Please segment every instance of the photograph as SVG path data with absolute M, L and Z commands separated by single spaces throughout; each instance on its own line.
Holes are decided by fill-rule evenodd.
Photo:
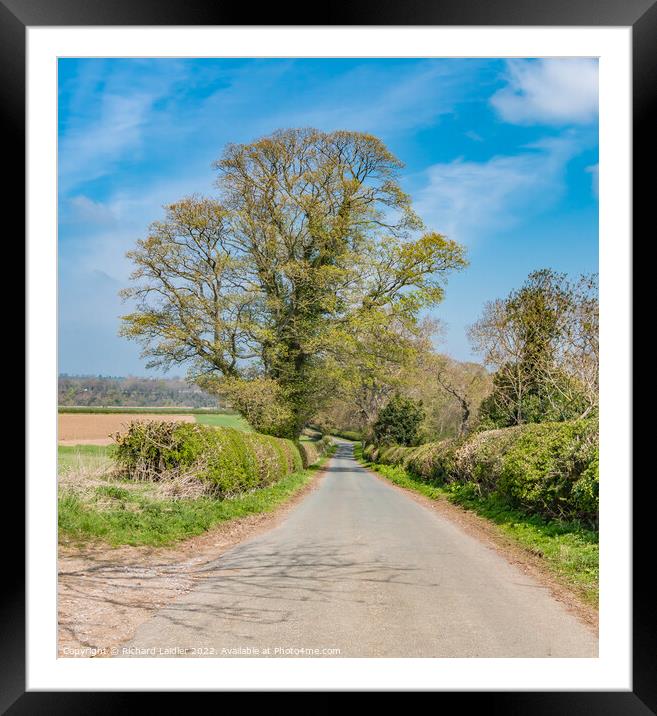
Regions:
M 5 479 L 5 501 L 26 543 L 3 597 L 0 715 L 120 713 L 146 693 L 433 692 L 444 706 L 527 716 L 657 715 L 654 596 L 650 586 L 651 476 L 635 472 L 633 310 L 639 253 L 633 243 L 652 211 L 657 0 L 572 0 L 567 7 L 516 0 L 331 8 L 325 24 L 264 14 L 255 25 L 242 9 L 199 0 L 195 4 L 74 0 L 0 0 L 0 110 L 6 119 L 8 236 L 25 234 L 25 481 Z
M 599 58 L 595 56 L 439 56 L 429 57 L 58 56 L 56 62 L 57 149 L 57 438 L 57 630 L 57 659 L 481 659 L 590 660 L 599 657 L 599 485 L 600 445 L 599 322 Z M 630 475 L 612 475 L 626 492 Z

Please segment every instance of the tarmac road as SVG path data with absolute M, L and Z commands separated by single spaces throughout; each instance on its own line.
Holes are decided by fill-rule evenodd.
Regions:
M 552 597 L 549 590 L 521 572 L 497 553 L 441 515 L 428 509 L 375 476 L 354 461 L 351 444 L 341 443 L 319 485 L 277 527 L 229 550 L 208 568 L 208 575 L 199 585 L 143 623 L 119 656 L 277 656 L 404 657 L 597 657 L 598 642 L 595 633 Z

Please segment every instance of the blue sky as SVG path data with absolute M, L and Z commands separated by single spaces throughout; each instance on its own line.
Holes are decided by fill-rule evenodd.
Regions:
M 401 181 L 428 227 L 466 245 L 471 266 L 448 280 L 445 300 L 432 314 L 446 326 L 437 348 L 458 359 L 472 359 L 465 329 L 478 318 L 485 301 L 504 296 L 536 268 L 549 267 L 572 274 L 598 271 L 598 198 L 597 60 L 577 59 L 59 59 L 59 371 L 70 374 L 149 375 L 136 345 L 118 337 L 119 315 L 127 310 L 116 293 L 129 282 L 130 265 L 124 255 L 162 213 L 162 206 L 191 193 L 214 194 L 215 173 L 210 166 L 228 142 L 248 142 L 280 128 L 313 126 L 323 130 L 346 129 L 375 133 L 406 164 Z

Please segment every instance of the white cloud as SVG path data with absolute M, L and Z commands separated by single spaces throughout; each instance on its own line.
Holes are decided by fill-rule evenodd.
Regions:
M 452 113 L 456 104 L 472 81 L 479 65 L 475 60 L 454 65 L 428 62 L 410 66 L 401 77 L 390 74 L 384 65 L 363 65 L 337 77 L 325 85 L 320 84 L 302 98 L 304 102 L 282 107 L 280 112 L 266 118 L 271 127 L 288 126 L 314 126 L 325 130 L 353 128 L 378 134 L 409 130 L 431 125 L 439 116 Z
M 136 239 L 145 238 L 150 223 L 163 217 L 163 206 L 193 193 L 213 195 L 212 177 L 208 171 L 206 177 L 198 166 L 194 166 L 189 174 L 149 186 L 148 191 L 137 192 L 128 190 L 122 190 L 111 195 L 105 202 L 95 201 L 83 195 L 74 196 L 68 203 L 68 212 L 63 218 L 62 224 L 66 223 L 69 248 L 60 259 L 74 272 L 89 273 L 102 270 L 113 279 L 125 282 L 132 268 L 124 253 L 135 247 Z M 75 252 L 70 250 L 70 242 L 76 242 Z
M 513 60 L 507 61 L 508 85 L 494 94 L 490 102 L 504 120 L 517 124 L 586 124 L 595 120 L 598 108 L 598 63 L 596 59 L 582 58 L 565 58 L 561 59 Z
M 68 92 L 59 100 L 65 104 L 59 109 L 66 121 L 61 126 L 58 152 L 59 160 L 59 183 L 60 195 L 80 190 L 83 184 L 112 174 L 121 161 L 139 159 L 146 141 L 157 125 L 159 114 L 158 104 L 170 97 L 175 88 L 186 83 L 188 73 L 184 64 L 173 60 L 165 62 L 155 59 L 112 60 L 109 66 L 105 60 L 93 59 L 80 64 L 76 74 L 59 86 Z
M 71 211 L 67 218 L 68 220 L 78 222 L 89 222 L 98 225 L 112 223 L 115 217 L 111 208 L 102 202 L 93 200 L 83 194 L 72 197 L 69 201 Z
M 141 146 L 142 130 L 156 97 L 144 93 L 130 96 L 107 95 L 102 98 L 99 116 L 95 122 L 74 128 L 61 141 L 59 151 L 60 162 L 59 167 L 60 189 L 63 193 L 81 181 L 87 182 L 111 172 L 118 161 L 122 159 L 130 152 L 134 152 Z
M 465 132 L 465 136 L 473 141 L 478 142 L 482 142 L 484 141 L 483 137 L 476 132 L 471 130 Z
M 417 194 L 416 208 L 429 227 L 454 239 L 471 245 L 483 238 L 511 228 L 539 214 L 556 203 L 565 191 L 565 169 L 569 160 L 581 151 L 581 146 L 574 135 L 569 134 L 562 137 L 545 139 L 527 146 L 522 153 L 511 156 L 496 156 L 484 162 L 475 162 L 458 159 L 452 162 L 433 165 L 424 173 L 425 184 Z

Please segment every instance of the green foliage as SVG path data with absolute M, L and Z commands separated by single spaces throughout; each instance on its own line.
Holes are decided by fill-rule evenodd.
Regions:
M 463 439 L 429 443 L 416 448 L 384 447 L 365 446 L 363 456 L 372 462 L 398 465 L 428 483 L 436 485 L 465 485 L 479 496 L 494 496 L 512 508 L 549 518 L 577 520 L 596 526 L 598 517 L 598 427 L 595 419 L 565 422 L 533 424 L 477 433 Z
M 331 435 L 342 438 L 346 440 L 352 441 L 356 442 L 362 440 L 362 435 L 359 431 L 351 430 L 343 430 L 335 429 L 331 431 Z
M 293 413 L 279 383 L 271 378 L 259 377 L 248 380 L 237 378 L 227 378 L 217 383 L 217 389 L 229 398 L 231 403 L 257 432 L 285 438 L 294 439 L 298 436 L 297 424 Z
M 374 322 L 382 329 L 395 320 L 413 328 L 421 310 L 442 301 L 446 275 L 466 265 L 463 247 L 435 231 L 427 231 L 398 182 L 402 164 L 376 136 L 345 130 L 326 132 L 310 128 L 281 130 L 248 144 L 228 144 L 217 163 L 219 196 L 215 198 L 187 197 L 166 207 L 164 220 L 153 222 L 148 233 L 128 255 L 134 266 L 132 285 L 121 294 L 134 302 L 134 311 L 122 317 L 121 334 L 141 344 L 150 368 L 190 364 L 193 376 L 208 375 L 242 381 L 237 395 L 249 408 L 248 422 L 257 430 L 294 439 L 328 399 L 335 395 L 331 362 Z M 267 400 L 254 400 L 262 380 L 275 382 L 276 391 L 267 382 Z M 252 392 L 243 384 L 256 381 Z
M 431 482 L 443 483 L 449 480 L 455 469 L 455 452 L 456 440 L 449 439 L 436 443 L 428 443 L 415 449 L 405 456 L 404 465 L 414 473 Z
M 379 462 L 383 464 L 396 464 L 403 463 L 411 451 L 410 447 L 398 445 L 381 445 L 377 454 Z
M 598 400 L 598 313 L 597 280 L 596 276 L 583 276 L 574 284 L 565 275 L 544 269 L 530 274 L 521 288 L 512 292 L 507 298 L 487 304 L 482 317 L 469 331 L 475 349 L 483 355 L 485 363 L 496 369 L 492 393 L 481 405 L 481 426 L 487 429 L 529 423 L 564 421 L 597 414 Z
M 228 428 L 216 428 L 197 424 L 152 421 L 131 423 L 125 433 L 116 435 L 115 459 L 121 471 L 131 479 L 157 480 L 171 472 L 190 474 L 205 482 L 215 495 L 222 496 L 231 495 L 269 485 L 290 473 L 300 470 L 302 466 L 298 448 L 290 441 Z
M 566 423 L 529 425 L 519 431 L 517 439 L 505 454 L 501 467 L 497 489 L 498 494 L 508 497 L 511 503 L 532 512 L 557 517 L 578 518 L 591 522 L 597 521 L 598 501 L 598 434 L 596 421 L 575 421 Z
M 417 444 L 420 438 L 420 426 L 425 416 L 422 405 L 410 399 L 400 395 L 395 395 L 380 412 L 373 428 L 375 439 L 378 444 L 395 444 L 405 446 L 409 446 Z
M 334 444 L 332 439 L 328 436 L 324 436 L 317 440 L 301 441 L 297 443 L 297 447 L 301 456 L 304 469 L 316 463 L 326 454 L 327 454 Z
M 373 444 L 367 444 L 363 445 L 362 443 L 356 446 L 356 451 L 360 450 L 364 458 L 369 461 L 373 463 L 377 463 L 379 461 L 378 458 L 379 449 Z
M 579 389 L 575 381 L 565 373 L 552 369 L 549 380 L 532 379 L 530 367 L 524 364 L 517 365 L 505 364 L 493 375 L 493 392 L 482 401 L 479 413 L 480 418 L 479 429 L 490 429 L 526 423 L 556 422 L 574 420 L 583 414 L 588 406 L 584 393 Z M 520 384 L 523 390 L 517 390 Z

